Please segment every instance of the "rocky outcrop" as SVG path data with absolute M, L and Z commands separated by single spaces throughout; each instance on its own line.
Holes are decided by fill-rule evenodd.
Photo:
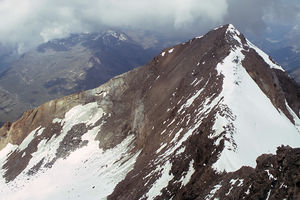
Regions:
M 223 174 L 216 178 L 209 188 L 210 192 L 203 193 L 196 199 L 203 199 L 208 196 L 212 199 L 218 198 L 221 199 L 267 199 L 271 200 L 280 199 L 300 199 L 299 174 L 300 176 L 300 148 L 294 149 L 287 146 L 282 146 L 277 149 L 276 155 L 268 154 L 264 154 L 257 158 L 257 165 L 255 169 L 248 167 L 244 167 L 233 173 Z M 197 196 L 199 195 L 192 189 L 184 191 L 190 196 Z M 186 194 L 186 196 L 178 199 L 188 199 Z

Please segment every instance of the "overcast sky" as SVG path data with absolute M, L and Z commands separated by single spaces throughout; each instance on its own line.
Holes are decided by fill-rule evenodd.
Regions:
M 172 35 L 176 34 L 197 35 L 202 34 L 214 27 L 227 23 L 232 23 L 243 32 L 251 32 L 256 34 L 260 34 L 266 30 L 270 24 L 278 24 L 287 25 L 291 28 L 288 34 L 292 37 L 300 38 L 300 0 L 187 0 L 0 0 L 0 43 L 18 44 L 21 47 L 26 48 L 48 40 L 54 38 L 67 36 L 68 34 L 76 32 L 90 32 L 99 30 L 104 26 L 137 28 L 141 29 L 158 31 Z

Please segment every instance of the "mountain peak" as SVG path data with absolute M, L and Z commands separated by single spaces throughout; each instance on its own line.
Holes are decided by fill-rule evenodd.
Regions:
M 210 32 L 202 37 L 165 49 L 146 65 L 116 77 L 97 88 L 52 101 L 26 113 L 22 118 L 0 130 L 0 142 L 7 145 L 0 152 L 1 179 L 0 186 L 4 199 L 52 199 L 57 197 L 87 199 L 100 198 L 109 199 L 224 199 L 235 196 L 231 199 L 263 199 L 280 194 L 287 199 L 299 194 L 299 179 L 286 178 L 287 174 L 299 173 L 298 168 L 291 168 L 299 157 L 299 149 L 294 150 L 289 147 L 276 148 L 284 144 L 293 147 L 300 147 L 299 121 L 299 87 L 292 84 L 285 72 L 272 68 L 239 32 L 228 25 Z M 277 149 L 277 156 L 265 155 L 257 159 L 257 168 L 254 169 L 257 157 L 265 153 L 275 153 Z M 54 177 L 62 178 L 58 182 Z M 41 189 L 42 182 L 45 187 Z
M 228 24 L 223 26 L 227 27 L 227 31 L 236 32 L 237 32 L 238 35 L 240 35 L 240 33 L 238 29 L 232 24 Z

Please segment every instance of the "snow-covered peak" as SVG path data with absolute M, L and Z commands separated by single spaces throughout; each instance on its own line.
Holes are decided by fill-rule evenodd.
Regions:
M 220 112 L 216 114 L 216 120 L 213 129 L 216 131 L 210 137 L 216 139 L 215 145 L 219 145 L 220 140 L 225 139 L 224 148 L 218 160 L 212 167 L 219 172 L 228 171 L 235 171 L 244 166 L 250 166 L 254 167 L 256 163 L 256 158 L 263 153 L 275 153 L 277 147 L 283 144 L 295 147 L 299 147 L 300 135 L 297 126 L 294 126 L 284 113 L 278 111 L 270 99 L 258 86 L 248 73 L 243 65 L 243 61 L 245 57 L 242 52 L 244 49 L 240 47 L 231 50 L 230 54 L 220 63 L 216 67 L 218 74 L 223 74 L 223 89 L 218 98 L 220 98 L 219 102 Z M 257 52 L 271 67 L 273 66 L 258 49 Z M 298 118 L 289 107 L 289 105 L 286 105 L 291 115 L 293 115 L 296 122 Z M 283 138 L 282 133 L 286 133 Z
M 105 35 L 107 36 L 111 36 L 121 41 L 126 41 L 127 40 L 127 36 L 125 34 L 116 32 L 117 31 L 109 30 L 108 30 Z
M 226 31 L 225 35 L 228 36 L 229 36 L 230 40 L 234 40 L 234 41 L 238 42 L 238 46 L 240 46 L 240 48 L 243 44 L 240 37 L 241 35 L 241 33 L 231 24 L 229 24 Z M 227 41 L 231 43 L 233 42 Z M 236 46 L 236 44 L 233 45 Z
M 240 33 L 237 29 L 233 24 L 228 24 L 227 28 L 227 32 L 236 32 L 239 36 L 240 34 Z
M 182 199 L 191 197 L 201 199 L 241 199 L 246 196 L 236 197 L 234 190 L 245 185 L 242 191 L 246 192 L 250 199 L 254 196 L 255 188 L 248 190 L 254 181 L 246 179 L 254 170 L 247 168 L 244 173 L 232 172 L 246 165 L 254 167 L 257 156 L 266 153 L 275 153 L 277 146 L 286 145 L 300 148 L 300 135 L 297 128 L 300 120 L 288 104 L 293 104 L 297 100 L 292 100 L 285 105 L 277 104 L 277 100 L 284 103 L 286 97 L 277 71 L 269 69 L 261 57 L 266 56 L 258 50 L 253 51 L 251 46 L 234 26 L 228 25 L 215 32 L 211 32 L 199 40 L 192 40 L 186 45 L 180 45 L 165 49 L 146 66 L 116 77 L 104 85 L 92 90 L 71 96 L 60 102 L 46 104 L 37 112 L 29 113 L 28 124 L 24 118 L 19 122 L 25 130 L 35 129 L 23 135 L 28 135 L 19 146 L 9 145 L 0 152 L 0 195 L 5 199 L 129 199 Z M 120 35 L 116 32 L 110 31 L 105 39 L 118 43 Z M 272 170 L 267 169 L 267 180 L 277 177 L 286 172 L 280 172 L 276 177 Z M 14 124 L 9 132 L 20 131 L 18 124 Z M 226 182 L 230 184 L 223 193 L 225 197 L 219 198 Z M 40 123 L 32 127 L 32 121 Z M 216 174 L 225 171 L 221 177 Z
M 239 36 L 242 34 L 231 24 L 229 24 L 226 31 L 226 34 L 230 34 L 234 36 Z
M 242 43 L 241 38 L 240 38 L 242 34 L 233 26 L 235 25 L 230 24 L 229 23 L 226 31 L 226 35 L 229 35 L 233 40 L 237 41 L 239 45 L 237 46 L 243 47 L 241 46 L 245 45 L 255 50 L 260 57 L 271 67 L 269 68 L 277 69 L 283 71 L 284 71 L 284 69 L 272 60 L 270 58 L 267 54 L 260 49 L 249 41 L 249 40 L 246 39 L 247 43 L 245 44 Z M 249 50 L 245 49 L 243 49 L 247 51 Z M 235 44 L 234 46 L 236 46 Z

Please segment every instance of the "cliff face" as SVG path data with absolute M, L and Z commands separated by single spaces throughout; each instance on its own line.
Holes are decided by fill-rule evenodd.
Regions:
M 1 173 L 4 179 L 0 181 L 0 194 L 9 199 L 40 199 L 66 198 L 89 199 L 98 198 L 119 199 L 185 199 L 242 198 L 249 199 L 278 197 L 279 193 L 284 198 L 296 198 L 298 194 L 298 178 L 289 179 L 297 169 L 299 157 L 298 150 L 287 147 L 278 149 L 277 156 L 267 155 L 257 158 L 258 167 L 254 170 L 256 158 L 264 153 L 275 153 L 278 146 L 287 145 L 294 147 L 300 147 L 299 121 L 299 88 L 278 65 L 272 62 L 269 57 L 244 38 L 232 25 L 226 25 L 187 42 L 164 50 L 147 65 L 116 77 L 97 88 L 48 102 L 39 107 L 27 112 L 16 122 L 5 124 L 0 130 Z M 270 187 L 269 173 L 279 180 Z M 33 195 L 26 193 L 35 188 L 41 189 Z M 282 190 L 281 184 L 288 186 Z

